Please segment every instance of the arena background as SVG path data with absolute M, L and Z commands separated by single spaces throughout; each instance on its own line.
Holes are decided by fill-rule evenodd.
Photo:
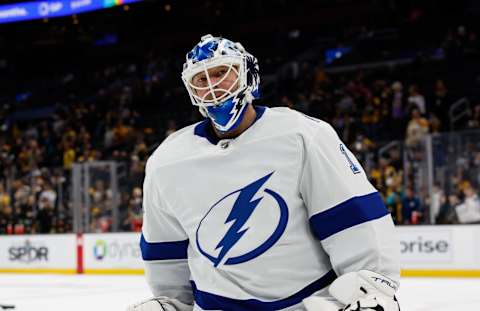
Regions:
M 139 256 L 138 239 L 142 223 L 142 185 L 146 160 L 163 139 L 178 129 L 202 119 L 191 103 L 180 79 L 185 53 L 205 34 L 220 35 L 242 43 L 260 62 L 262 99 L 256 104 L 272 107 L 287 106 L 331 123 L 363 165 L 374 185 L 379 189 L 396 223 L 401 247 L 402 277 L 480 277 L 480 84 L 479 31 L 480 3 L 476 1 L 396 1 L 354 0 L 249 1 L 182 1 L 61 0 L 55 1 L 0 1 L 0 273 L 143 274 L 143 267 Z M 18 302 L 0 293 L 0 300 Z

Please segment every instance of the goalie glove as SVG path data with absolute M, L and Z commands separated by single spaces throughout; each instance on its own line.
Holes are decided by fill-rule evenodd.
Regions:
M 365 270 L 357 272 L 351 272 L 341 276 L 335 280 L 329 288 L 329 293 L 339 302 L 342 307 L 339 307 L 339 303 L 334 303 L 324 298 L 312 296 L 304 300 L 304 304 L 308 311 L 400 311 L 400 307 L 394 295 L 397 289 L 395 282 L 377 273 Z
M 135 304 L 128 307 L 126 311 L 193 311 L 193 306 L 185 304 L 181 302 L 176 299 L 165 297 L 154 297 L 156 298 L 151 298 Z

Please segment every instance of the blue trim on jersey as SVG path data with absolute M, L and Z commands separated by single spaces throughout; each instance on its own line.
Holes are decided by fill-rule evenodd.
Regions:
M 211 126 L 210 119 L 209 120 L 208 118 L 196 125 L 194 129 L 194 135 L 202 137 L 208 140 L 211 144 L 215 145 L 218 143 L 219 139 L 215 134 Z
M 318 239 L 323 240 L 341 231 L 362 223 L 383 217 L 389 213 L 381 197 L 377 191 L 366 195 L 354 197 L 335 206 L 325 211 L 312 216 L 310 219 L 310 226 L 313 232 Z
M 189 242 L 188 240 L 173 242 L 163 242 L 151 243 L 147 242 L 142 233 L 140 241 L 140 246 L 143 260 L 147 261 L 156 260 L 182 259 L 187 259 L 187 250 Z
M 208 118 L 196 125 L 194 129 L 194 135 L 202 137 L 206 139 L 212 144 L 216 145 L 219 141 L 220 139 L 215 133 L 212 127 L 211 120 Z M 256 112 L 256 117 L 252 125 L 260 119 L 263 115 L 267 107 L 263 106 L 255 106 L 255 105 L 253 106 Z
M 192 289 L 194 297 L 195 303 L 204 310 L 218 310 L 241 311 L 247 310 L 252 311 L 260 310 L 262 311 L 279 310 L 293 306 L 299 303 L 307 297 L 331 284 L 337 277 L 334 271 L 331 270 L 320 278 L 307 286 L 298 292 L 286 298 L 275 301 L 263 301 L 255 299 L 240 300 L 221 296 L 215 294 L 202 291 L 197 288 L 195 282 L 191 281 Z

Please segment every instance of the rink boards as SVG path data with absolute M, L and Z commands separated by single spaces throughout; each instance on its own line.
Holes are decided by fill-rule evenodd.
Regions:
M 0 236 L 0 272 L 23 273 L 58 273 L 73 274 L 77 273 L 94 274 L 143 274 L 143 265 L 139 245 L 139 233 L 111 233 L 107 234 L 92 234 L 22 235 Z M 480 226 L 470 225 L 462 226 L 408 226 L 397 227 L 397 231 L 400 245 L 400 254 L 402 270 L 402 276 L 455 277 L 480 277 Z

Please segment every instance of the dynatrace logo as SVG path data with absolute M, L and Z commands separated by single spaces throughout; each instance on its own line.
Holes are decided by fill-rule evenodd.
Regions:
M 116 240 L 110 241 L 101 240 L 97 240 L 93 247 L 93 252 L 94 258 L 98 261 L 113 260 L 117 261 L 127 259 L 135 259 L 140 257 L 140 249 L 138 243 L 128 242 L 120 242 Z
M 105 241 L 101 240 L 97 240 L 93 249 L 94 256 L 97 260 L 101 260 L 106 256 L 107 252 L 107 246 Z
M 196 243 L 200 253 L 212 262 L 214 266 L 240 264 L 260 256 L 267 251 L 280 239 L 286 228 L 289 216 L 288 207 L 282 196 L 268 187 L 263 187 L 275 172 L 273 172 L 247 185 L 224 196 L 214 204 L 200 222 L 196 234 Z

